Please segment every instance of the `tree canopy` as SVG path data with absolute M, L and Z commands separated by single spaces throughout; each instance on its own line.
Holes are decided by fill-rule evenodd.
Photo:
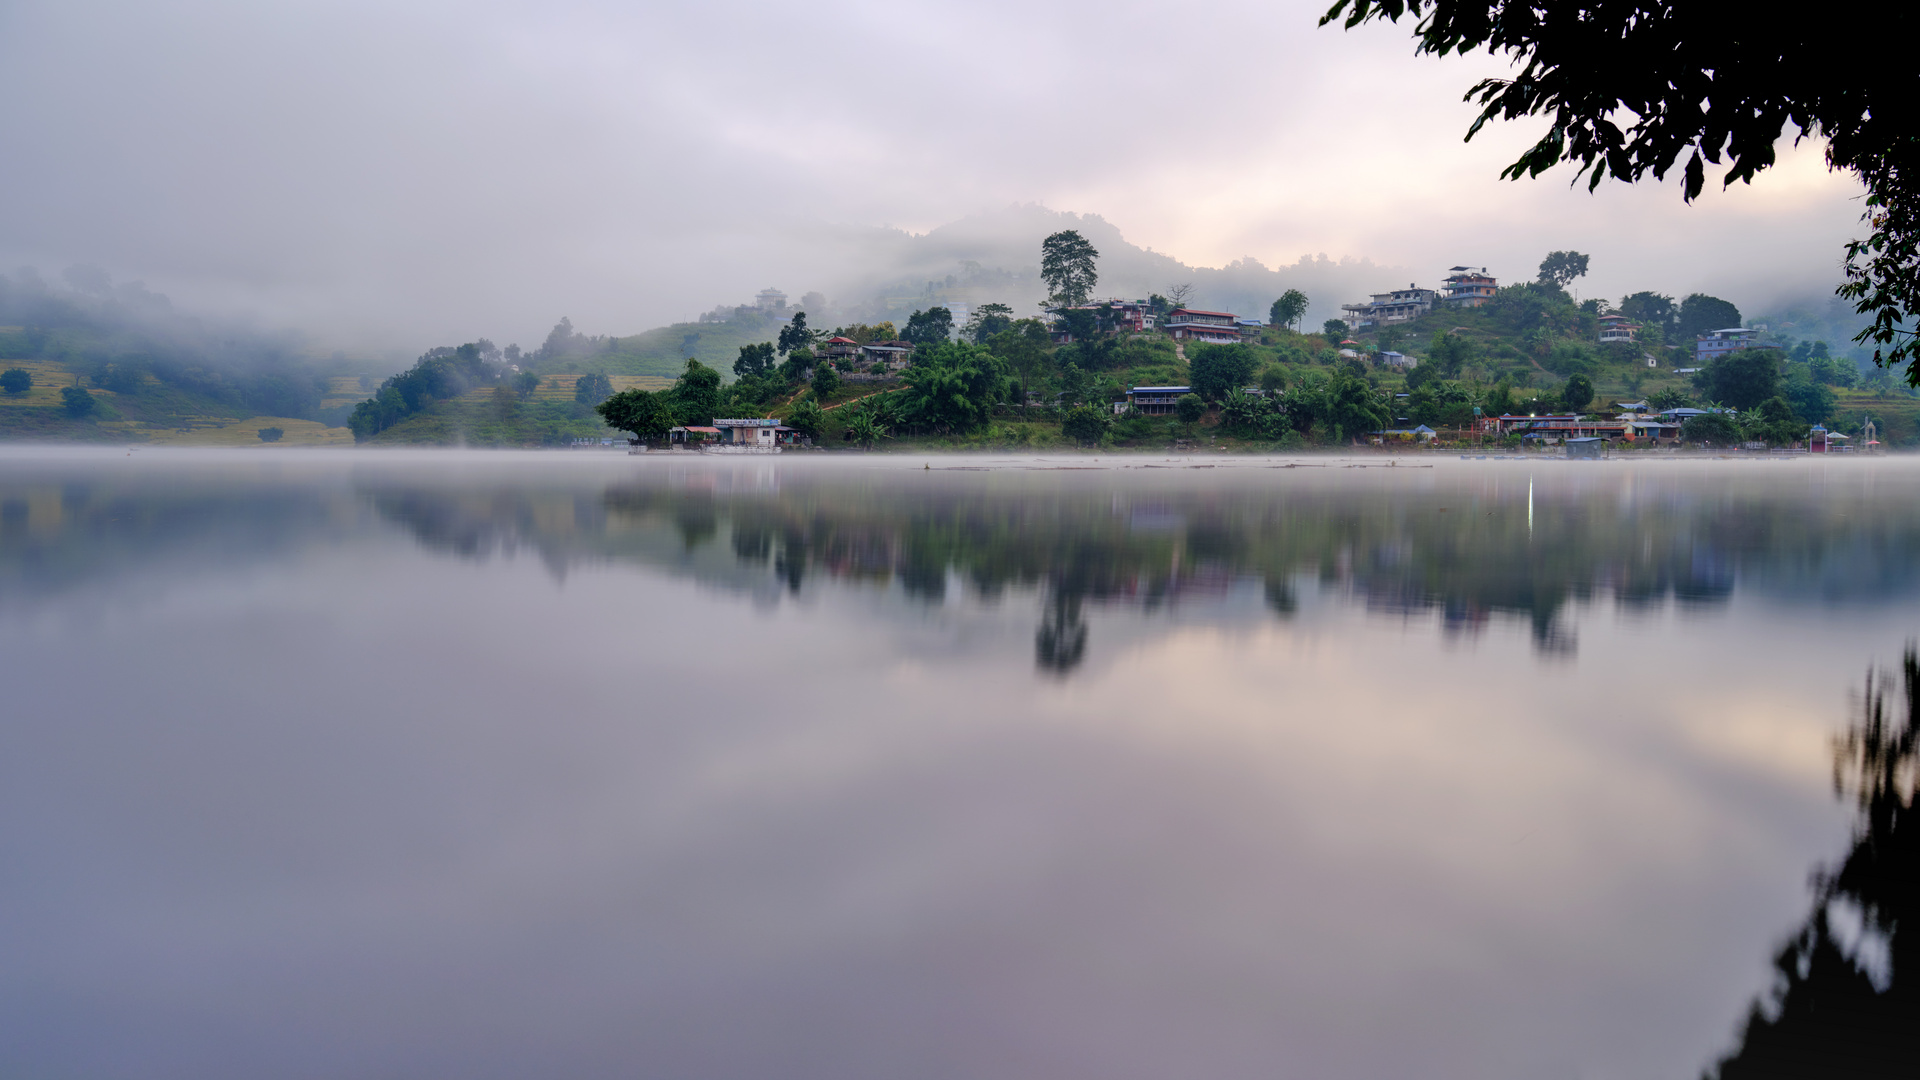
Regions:
M 1563 288 L 1576 279 L 1586 274 L 1590 256 L 1572 251 L 1556 251 L 1548 254 L 1539 266 L 1537 281 Z
M 1696 293 L 1688 296 L 1679 305 L 1675 330 L 1678 344 L 1715 330 L 1741 327 L 1741 314 L 1736 306 L 1727 301 L 1703 294 Z
M 744 378 L 757 378 L 776 367 L 774 343 L 763 343 L 741 345 L 732 371 L 738 376 Z M 782 353 L 789 351 L 785 346 L 790 328 L 783 328 L 781 332 Z M 802 314 L 795 318 L 803 318 Z
M 1004 395 L 1005 365 L 986 348 L 969 344 L 944 343 L 921 350 L 903 377 L 907 387 L 901 392 L 906 420 L 944 434 L 970 432 L 988 421 L 993 406 Z
M 1779 387 L 1779 358 L 1773 350 L 1745 349 L 1712 360 L 1696 377 L 1696 383 L 1709 399 L 1738 410 L 1748 410 L 1775 396 Z
M 1100 254 L 1077 230 L 1066 230 L 1049 235 L 1042 243 L 1041 277 L 1050 291 L 1050 302 L 1056 306 L 1068 307 L 1087 303 L 1098 278 L 1095 262 Z
M 1631 183 L 1649 175 L 1658 180 L 1680 165 L 1683 199 L 1694 200 L 1706 184 L 1706 165 L 1727 164 L 1723 185 L 1747 181 L 1776 162 L 1776 148 L 1791 124 L 1795 139 L 1821 137 L 1829 167 L 1852 172 L 1868 189 L 1863 218 L 1870 235 L 1847 244 L 1843 295 L 1875 321 L 1854 340 L 1876 342 L 1875 361 L 1906 366 L 1909 381 L 1920 386 L 1920 366 L 1912 324 L 1920 312 L 1920 140 L 1913 137 L 1920 96 L 1915 93 L 1910 41 L 1914 15 L 1910 6 L 1883 1 L 1840 17 L 1751 18 L 1723 4 L 1622 0 L 1335 0 L 1320 24 L 1343 19 L 1349 29 L 1374 20 L 1416 19 L 1417 52 L 1440 56 L 1481 50 L 1510 58 L 1518 69 L 1511 77 L 1488 77 L 1469 88 L 1465 98 L 1481 107 L 1466 136 L 1470 138 L 1491 120 L 1549 116 L 1546 133 L 1500 174 L 1509 179 L 1536 176 L 1565 161 L 1594 188 L 1608 176 Z
M 595 409 L 609 427 L 632 433 L 637 441 L 649 442 L 661 437 L 675 424 L 674 412 L 665 392 L 657 393 L 635 388 L 622 391 L 599 403 Z
M 789 323 L 780 330 L 777 341 L 778 353 L 783 357 L 795 349 L 810 347 L 815 341 L 818 334 L 807 327 L 806 315 L 804 311 L 798 311 L 792 317 Z
M 915 311 L 910 317 L 906 327 L 901 333 L 901 338 L 917 345 L 929 345 L 948 342 L 952 334 L 953 322 L 951 311 L 943 306 L 935 306 L 923 311 Z
M 1298 289 L 1289 289 L 1273 302 L 1270 308 L 1269 317 L 1270 324 L 1276 327 L 1291 326 L 1305 315 L 1309 302 L 1308 297 Z

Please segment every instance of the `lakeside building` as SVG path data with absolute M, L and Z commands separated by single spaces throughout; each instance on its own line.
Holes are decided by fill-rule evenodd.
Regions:
M 1115 402 L 1115 412 L 1136 411 L 1149 415 L 1166 415 L 1176 411 L 1178 398 L 1192 392 L 1189 386 L 1140 386 L 1128 388 L 1124 402 Z
M 1175 340 L 1221 343 L 1238 343 L 1242 341 L 1237 316 L 1231 313 L 1204 311 L 1181 308 L 1168 313 L 1164 326 Z
M 1476 268 L 1464 266 L 1454 266 L 1448 271 L 1448 275 L 1443 281 L 1443 299 L 1449 305 L 1455 307 L 1478 307 L 1492 298 L 1498 286 L 1496 279 L 1488 274 L 1485 267 Z

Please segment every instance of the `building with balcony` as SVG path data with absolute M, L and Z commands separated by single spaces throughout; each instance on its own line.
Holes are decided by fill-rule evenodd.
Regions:
M 1355 326 L 1382 325 L 1408 321 L 1429 314 L 1439 296 L 1435 290 L 1423 289 L 1411 284 L 1407 288 L 1380 294 L 1372 294 L 1366 303 L 1342 305 L 1348 321 Z
M 1176 411 L 1178 399 L 1192 391 L 1188 386 L 1139 386 L 1130 388 L 1126 393 L 1125 402 L 1115 409 L 1116 413 L 1130 410 L 1150 415 L 1166 415 Z
M 1598 341 L 1603 344 L 1614 342 L 1633 342 L 1640 326 L 1632 322 L 1627 316 L 1616 314 L 1609 314 L 1598 317 Z
M 1757 348 L 1779 349 L 1779 345 L 1756 341 L 1757 330 L 1742 328 L 1729 328 L 1711 331 L 1696 338 L 1695 351 L 1695 363 L 1704 363 L 1738 350 Z
M 1242 341 L 1237 316 L 1230 313 L 1203 311 L 1181 308 L 1168 313 L 1162 325 L 1175 340 L 1221 343 L 1238 343 Z
M 1442 300 L 1452 307 L 1477 307 L 1491 299 L 1498 287 L 1496 279 L 1489 275 L 1484 267 L 1455 266 L 1450 269 L 1442 284 Z

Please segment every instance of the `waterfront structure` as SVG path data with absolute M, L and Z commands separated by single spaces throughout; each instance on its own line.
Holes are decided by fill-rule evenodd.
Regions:
M 1128 388 L 1124 403 L 1116 403 L 1115 413 L 1131 410 L 1150 415 L 1161 415 L 1170 414 L 1176 411 L 1178 399 L 1192 391 L 1189 386 L 1141 386 Z
M 777 418 L 715 418 L 712 427 L 721 433 L 721 445 L 769 447 L 777 444 L 777 428 L 783 425 Z

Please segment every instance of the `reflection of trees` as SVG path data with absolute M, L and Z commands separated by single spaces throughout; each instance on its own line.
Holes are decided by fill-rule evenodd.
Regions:
M 1835 789 L 1852 796 L 1858 808 L 1853 846 L 1837 870 L 1818 875 L 1812 914 L 1774 959 L 1778 980 L 1768 1003 L 1754 1005 L 1738 1048 L 1717 1067 L 1718 1080 L 1744 1080 L 1751 1077 L 1911 1077 L 1920 1071 L 1920 838 L 1913 813 L 1916 794 L 1920 794 L 1920 755 L 1915 754 L 1920 728 L 1920 661 L 1910 645 L 1902 663 L 1905 715 L 1889 715 L 1884 683 L 1870 676 L 1861 716 L 1836 746 Z
M 1626 609 L 1724 604 L 1738 583 L 1794 598 L 1887 603 L 1920 580 L 1920 513 L 1903 504 L 1830 502 L 1762 484 L 1710 493 L 1684 487 L 1627 500 L 1610 487 L 1538 493 L 1529 519 L 1524 486 L 1490 480 L 1441 490 L 1382 489 L 1350 481 L 1197 484 L 1153 478 L 977 473 L 929 477 L 794 473 L 777 485 L 733 486 L 724 472 L 677 481 L 663 472 L 613 487 L 517 485 L 459 492 L 431 484 L 363 489 L 385 516 L 404 521 L 431 547 L 470 556 L 518 543 L 534 545 L 556 569 L 580 558 L 638 561 L 735 587 L 797 593 L 811 580 L 891 585 L 912 603 L 939 604 L 958 586 L 987 601 L 1015 590 L 1040 594 L 1049 605 L 1125 605 L 1147 610 L 1220 598 L 1243 583 L 1262 588 L 1275 615 L 1287 618 L 1299 604 L 1295 588 L 1309 579 L 1382 612 L 1437 616 L 1447 634 L 1476 635 L 1496 618 L 1523 619 L 1542 655 L 1571 654 L 1576 644 L 1572 606 L 1605 598 Z
M 1035 639 L 1036 663 L 1042 671 L 1065 676 L 1079 665 L 1084 657 L 1087 640 L 1087 629 L 1082 618 L 1081 603 L 1078 597 L 1056 594 L 1047 605 Z

